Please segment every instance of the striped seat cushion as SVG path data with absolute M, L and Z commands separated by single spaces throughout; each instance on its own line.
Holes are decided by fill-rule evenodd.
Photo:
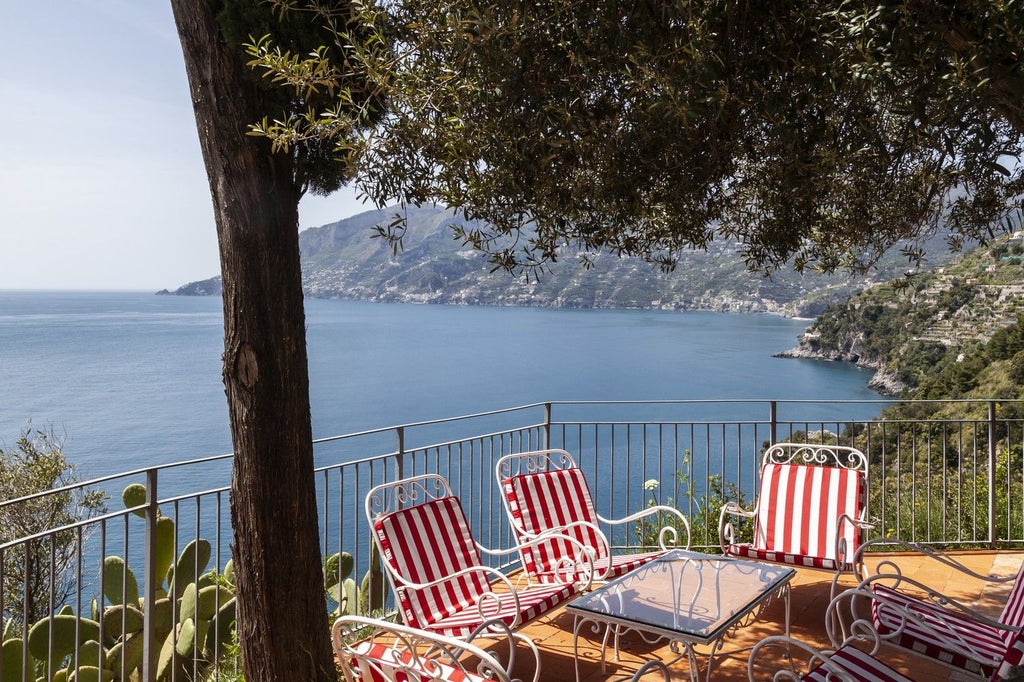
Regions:
M 849 674 L 855 679 L 866 682 L 912 682 L 910 679 L 864 652 L 850 645 L 845 645 L 834 652 L 829 658 L 831 663 Z M 807 682 L 836 682 L 837 678 L 831 674 L 829 667 L 824 665 L 819 665 L 811 670 L 801 678 Z
M 758 511 L 755 524 L 754 541 L 750 544 L 735 544 L 728 547 L 728 553 L 755 559 L 833 570 L 852 570 L 852 565 L 845 557 L 837 557 L 837 542 L 840 533 L 845 536 L 850 558 L 857 549 L 860 531 L 852 524 L 845 521 L 840 528 L 840 517 L 845 514 L 855 519 L 859 518 L 862 502 L 862 483 L 859 471 L 835 467 L 769 463 L 762 468 L 758 499 Z
M 403 618 L 407 625 L 456 637 L 466 637 L 485 619 L 500 618 L 511 627 L 533 620 L 578 592 L 576 584 L 553 584 L 517 591 L 518 602 L 507 593 L 497 600 L 489 597 L 480 602 L 481 596 L 492 592 L 485 571 L 474 571 L 445 580 L 461 570 L 481 567 L 480 557 L 458 497 L 448 496 L 389 513 L 377 519 L 374 528 L 387 569 L 410 583 L 439 583 L 423 589 L 400 585 L 395 591 Z
M 654 552 L 631 554 L 616 554 L 608 558 L 594 562 L 594 575 L 602 580 L 608 580 L 625 574 L 649 562 L 663 554 L 662 549 Z
M 875 585 L 872 589 L 878 598 L 872 601 L 872 619 L 875 627 L 882 635 L 890 635 L 902 629 L 893 643 L 952 666 L 962 668 L 977 674 L 992 676 L 1007 652 L 1012 633 L 1008 637 L 1006 632 L 969 619 L 931 602 L 924 601 L 882 585 Z M 942 640 L 953 641 L 973 653 L 969 658 L 952 650 Z M 899 611 L 885 607 L 890 604 L 900 609 L 905 609 L 913 613 L 916 619 L 904 621 Z

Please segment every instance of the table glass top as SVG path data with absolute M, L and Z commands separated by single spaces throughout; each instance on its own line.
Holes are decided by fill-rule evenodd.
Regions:
M 792 568 L 681 550 L 672 550 L 652 562 L 577 599 L 568 605 L 569 610 L 579 616 L 591 614 L 595 617 L 681 635 L 701 641 L 710 641 L 789 581 L 796 574 Z

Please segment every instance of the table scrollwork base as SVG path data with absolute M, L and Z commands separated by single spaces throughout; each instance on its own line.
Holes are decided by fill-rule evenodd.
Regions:
M 771 595 L 734 622 L 717 637 L 707 642 L 661 631 L 653 631 L 590 615 L 576 614 L 574 618 L 573 647 L 575 662 L 575 673 L 577 682 L 581 679 L 579 664 L 579 636 L 588 628 L 593 635 L 601 637 L 600 660 L 602 674 L 607 674 L 607 655 L 609 638 L 614 637 L 613 651 L 615 660 L 620 661 L 619 642 L 621 635 L 632 632 L 648 645 L 663 642 L 675 656 L 662 662 L 669 667 L 684 659 L 688 662 L 691 682 L 701 682 L 698 655 L 706 655 L 708 659 L 704 680 L 710 682 L 715 658 L 751 650 L 752 646 L 740 647 L 726 651 L 724 647 L 727 639 L 735 637 L 739 629 L 748 625 L 761 616 L 766 609 L 778 598 L 783 599 L 785 611 L 784 622 L 785 635 L 790 636 L 791 608 L 791 597 L 790 586 L 787 582 Z M 696 646 L 711 646 L 707 652 L 698 652 Z M 615 679 L 630 679 L 633 673 L 625 673 Z

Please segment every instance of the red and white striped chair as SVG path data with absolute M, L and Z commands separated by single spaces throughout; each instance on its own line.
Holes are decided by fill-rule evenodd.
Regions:
M 589 587 L 593 567 L 585 548 L 577 543 L 575 554 L 564 557 L 550 583 L 517 588 L 505 573 L 485 565 L 481 559 L 481 553 L 499 558 L 514 555 L 521 547 L 498 550 L 488 550 L 475 541 L 459 499 L 453 495 L 447 481 L 439 475 L 428 474 L 378 485 L 369 491 L 364 507 L 403 620 L 408 626 L 459 638 L 471 637 L 488 621 L 497 619 L 514 629 L 544 614 Z
M 866 456 L 856 448 L 833 445 L 778 443 L 769 447 L 762 456 L 759 491 L 753 509 L 744 510 L 735 502 L 725 503 L 720 512 L 719 536 L 722 552 L 728 555 L 825 570 L 834 572 L 832 591 L 834 595 L 839 576 L 843 573 L 862 574 L 854 558 L 860 556 L 857 550 L 866 539 L 866 531 L 874 527 L 867 521 L 868 463 Z M 734 521 L 736 517 L 753 520 L 752 541 L 742 543 L 737 536 Z
M 567 556 L 572 556 L 575 547 L 564 539 L 570 537 L 590 550 L 594 566 L 594 581 L 607 581 L 651 561 L 669 548 L 690 548 L 690 528 L 687 518 L 675 508 L 663 505 L 650 506 L 620 519 L 606 519 L 597 513 L 586 478 L 569 453 L 559 448 L 507 454 L 496 462 L 496 477 L 501 490 L 505 510 L 513 531 L 520 542 L 542 540 L 525 547 L 521 552 L 522 565 L 536 582 L 548 582 Z M 663 522 L 668 518 L 672 522 L 659 530 L 657 551 L 616 553 L 602 527 L 627 524 L 651 516 Z M 679 545 L 679 529 L 685 533 L 685 544 Z
M 486 682 L 518 682 L 521 678 L 512 676 L 513 669 L 532 672 L 531 681 L 536 682 L 540 679 L 540 654 L 532 640 L 510 630 L 500 621 L 488 624 L 488 643 L 492 647 L 486 650 L 466 640 L 457 639 L 386 621 L 350 615 L 337 619 L 332 628 L 333 647 L 345 682 Z M 517 663 L 517 658 L 525 648 L 526 662 Z M 494 640 L 499 637 L 506 643 L 501 647 L 494 646 Z
M 888 548 L 916 551 L 951 567 L 960 573 L 988 584 L 1012 584 L 1000 616 L 992 618 L 903 573 L 894 562 L 885 559 L 859 586 L 851 608 L 852 618 L 870 621 L 884 642 L 992 682 L 1020 679 L 1024 674 L 1024 565 L 1016 574 L 1003 577 L 977 574 L 953 558 L 913 544 L 887 538 L 874 541 L 869 546 L 884 545 Z

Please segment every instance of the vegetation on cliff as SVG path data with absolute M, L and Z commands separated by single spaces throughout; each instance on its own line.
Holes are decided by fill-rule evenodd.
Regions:
M 841 304 L 832 304 L 801 338 L 799 346 L 785 355 L 850 361 L 879 371 L 874 385 L 920 399 L 974 397 L 1015 398 L 1024 396 L 1024 355 L 1017 355 L 1024 347 L 1024 243 L 1016 234 L 975 250 L 942 267 L 869 288 Z

